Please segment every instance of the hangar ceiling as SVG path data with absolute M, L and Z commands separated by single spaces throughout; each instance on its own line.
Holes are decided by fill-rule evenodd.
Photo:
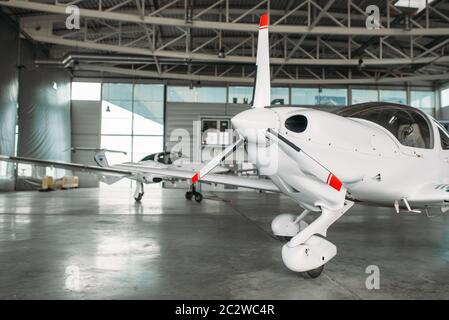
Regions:
M 68 67 L 77 76 L 87 72 L 131 77 L 245 84 L 253 82 L 259 15 L 266 12 L 270 15 L 270 34 L 272 73 L 273 84 L 291 85 L 302 84 L 387 84 L 424 81 L 447 81 L 449 77 L 449 4 L 441 0 L 429 1 L 427 8 L 413 14 L 395 5 L 396 0 L 374 1 L 380 11 L 380 28 L 371 30 L 366 28 L 367 8 L 373 1 L 339 0 L 264 0 L 260 1 L 246 0 L 35 0 L 0 0 L 2 9 L 19 22 L 22 30 L 27 36 L 49 47 L 53 60 L 35 61 L 39 64 L 53 64 Z M 67 29 L 65 22 L 67 18 L 66 8 L 69 4 L 80 7 L 80 29 Z

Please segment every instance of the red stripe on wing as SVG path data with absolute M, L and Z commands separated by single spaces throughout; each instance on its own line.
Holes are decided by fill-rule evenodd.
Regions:
M 191 178 L 192 184 L 195 184 L 199 179 L 199 174 L 198 172 Z

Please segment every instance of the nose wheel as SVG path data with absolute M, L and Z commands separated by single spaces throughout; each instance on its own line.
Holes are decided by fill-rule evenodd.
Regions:
M 199 203 L 200 202 L 203 200 L 203 197 L 201 193 L 196 191 L 195 185 L 194 187 L 192 184 L 191 190 L 187 191 L 185 194 L 185 198 L 188 200 L 192 200 L 193 197 L 195 201 Z
M 301 276 L 307 279 L 314 279 L 320 276 L 324 269 L 324 265 L 321 265 L 320 267 L 310 270 L 309 270 L 305 272 L 300 272 Z

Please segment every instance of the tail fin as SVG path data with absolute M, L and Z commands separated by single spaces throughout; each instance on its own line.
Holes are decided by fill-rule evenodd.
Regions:
M 252 108 L 262 108 L 271 104 L 271 89 L 269 51 L 268 19 L 268 14 L 265 14 L 260 17 L 260 21 L 258 39 L 257 49 L 256 66 L 256 78 L 255 87 L 253 93 L 254 94 Z

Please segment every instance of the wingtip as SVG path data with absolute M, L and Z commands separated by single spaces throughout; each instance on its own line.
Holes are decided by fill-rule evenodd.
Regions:
M 266 13 L 260 16 L 260 20 L 259 29 L 269 28 L 268 27 L 268 14 Z

